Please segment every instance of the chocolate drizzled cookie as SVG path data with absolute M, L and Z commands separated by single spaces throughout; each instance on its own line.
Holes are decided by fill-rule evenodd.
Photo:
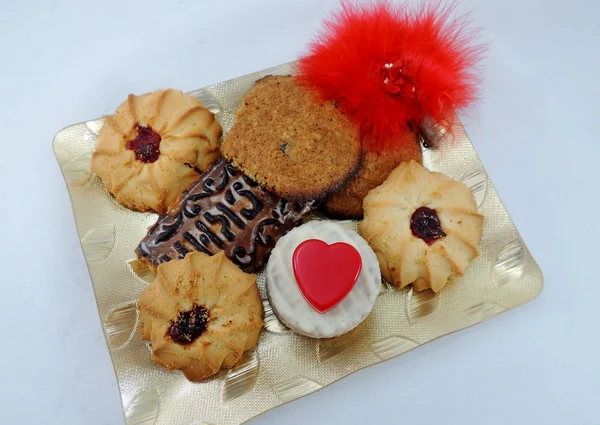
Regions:
M 188 252 L 197 251 L 212 255 L 222 250 L 241 270 L 251 273 L 257 270 L 266 262 L 271 251 L 278 239 L 294 227 L 302 223 L 302 218 L 316 206 L 315 201 L 293 202 L 283 199 L 262 188 L 255 182 L 236 169 L 228 162 L 221 158 L 195 183 L 183 194 L 177 207 L 171 209 L 167 215 L 160 216 L 136 250 L 139 257 L 154 267 L 161 263 L 176 259 L 184 258 Z

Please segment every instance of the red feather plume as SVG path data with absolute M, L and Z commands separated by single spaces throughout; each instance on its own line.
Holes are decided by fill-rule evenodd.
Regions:
M 442 6 L 440 2 L 429 3 L 412 10 L 405 6 L 392 4 L 387 0 L 358 4 L 344 1 L 336 13 L 324 22 L 324 27 L 309 47 L 309 53 L 299 59 L 297 79 L 316 91 L 325 99 L 338 102 L 340 108 L 360 126 L 365 148 L 378 151 L 394 148 L 408 129 L 417 129 L 426 118 L 447 127 L 454 111 L 468 106 L 478 98 L 477 87 L 480 80 L 475 68 L 484 51 L 484 47 L 473 43 L 476 31 L 468 29 L 467 15 L 452 18 L 457 5 Z

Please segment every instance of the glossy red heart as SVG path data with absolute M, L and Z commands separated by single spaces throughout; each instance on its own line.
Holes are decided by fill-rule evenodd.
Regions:
M 301 291 L 306 299 L 313 308 L 320 313 L 325 313 L 339 304 L 353 288 L 360 274 L 362 267 L 362 260 L 359 252 L 353 246 L 346 243 L 335 243 L 331 245 L 316 239 L 311 239 L 303 242 L 295 249 L 293 256 L 293 268 L 295 277 Z

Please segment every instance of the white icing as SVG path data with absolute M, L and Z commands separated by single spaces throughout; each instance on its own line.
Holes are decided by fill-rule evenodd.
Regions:
M 273 310 L 282 322 L 298 333 L 317 338 L 328 338 L 344 334 L 358 326 L 371 312 L 380 290 L 381 279 L 377 257 L 366 241 L 355 232 L 336 223 L 327 221 L 312 221 L 296 228 L 280 239 L 273 250 L 266 271 L 268 296 Z M 362 259 L 362 270 L 356 283 L 348 295 L 334 308 L 324 313 L 319 313 L 306 301 L 295 279 L 292 263 L 292 256 L 297 246 L 307 239 L 319 239 L 330 245 L 337 242 L 348 243 L 358 250 Z

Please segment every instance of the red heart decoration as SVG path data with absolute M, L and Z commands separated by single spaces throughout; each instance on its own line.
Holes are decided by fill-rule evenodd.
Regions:
M 320 313 L 325 313 L 339 304 L 353 288 L 360 274 L 362 267 L 362 260 L 360 254 L 353 246 L 346 243 L 335 243 L 331 245 L 316 239 L 311 239 L 303 242 L 296 248 L 293 254 L 293 268 L 295 277 L 301 291 L 306 299 L 313 308 Z

